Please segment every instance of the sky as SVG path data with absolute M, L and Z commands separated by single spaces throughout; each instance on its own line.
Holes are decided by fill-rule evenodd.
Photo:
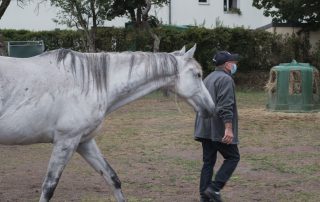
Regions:
M 18 6 L 16 1 L 12 1 L 0 21 L 0 29 L 17 29 L 40 30 L 52 30 L 58 28 L 62 29 L 67 27 L 54 23 L 52 19 L 56 17 L 57 8 L 51 7 L 49 3 L 42 3 L 37 10 L 37 4 L 35 3 L 21 7 Z M 41 26 L 38 25 L 41 24 Z

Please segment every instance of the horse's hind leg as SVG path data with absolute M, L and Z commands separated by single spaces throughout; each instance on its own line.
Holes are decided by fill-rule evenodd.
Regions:
M 42 202 L 46 202 L 50 200 L 58 183 L 63 170 L 75 151 L 77 146 L 78 146 L 80 137 L 76 137 L 76 138 L 69 139 L 65 139 L 60 141 L 57 141 L 54 145 L 52 154 L 49 163 L 46 176 L 42 186 L 42 192 L 41 197 L 39 201 Z
M 117 175 L 110 165 L 109 164 L 104 158 L 99 149 L 94 139 L 89 140 L 89 141 L 79 144 L 77 151 L 95 170 L 103 176 L 106 181 L 112 188 L 115 196 L 118 202 L 124 202 L 125 200 L 124 196 L 121 189 L 121 183 Z

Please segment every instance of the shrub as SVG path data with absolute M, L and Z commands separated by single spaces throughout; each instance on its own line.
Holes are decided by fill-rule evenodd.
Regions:
M 227 50 L 231 52 L 239 53 L 241 57 L 239 64 L 239 72 L 262 71 L 267 71 L 275 65 L 295 59 L 299 62 L 308 62 L 320 68 L 320 41 L 312 53 L 310 50 L 310 44 L 307 38 L 294 35 L 278 35 L 259 30 L 252 30 L 241 28 L 232 28 L 218 27 L 214 29 L 209 29 L 193 27 L 189 28 L 170 27 L 159 27 L 154 30 L 161 39 L 160 47 L 160 51 L 165 52 L 169 52 L 179 50 L 185 45 L 190 48 L 197 42 L 197 49 L 195 57 L 203 67 L 205 76 L 213 70 L 212 58 L 215 53 L 220 50 Z M 119 28 L 99 28 L 97 31 L 97 45 L 98 51 L 153 51 L 153 41 L 149 33 L 145 31 L 137 31 L 133 29 Z M 79 51 L 84 51 L 86 42 L 82 36 L 81 31 L 65 30 L 43 31 L 36 32 L 24 30 L 0 30 L 6 41 L 43 40 L 47 50 L 62 48 L 68 48 Z
M 319 41 L 314 48 L 311 55 L 311 62 L 313 66 L 314 66 L 320 70 L 320 41 Z

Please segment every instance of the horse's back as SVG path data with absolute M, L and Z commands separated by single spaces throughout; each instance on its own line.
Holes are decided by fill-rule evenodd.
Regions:
M 25 58 L 0 57 L 0 143 L 5 144 L 22 144 L 25 142 L 32 143 L 42 138 L 41 142 L 45 142 L 50 141 L 50 135 L 45 135 L 43 133 L 50 134 L 49 129 L 41 129 L 44 125 L 44 121 L 50 123 L 46 114 L 52 113 L 49 106 L 53 103 L 53 98 L 50 91 L 50 79 L 53 77 L 47 73 L 53 72 L 48 69 L 51 68 L 49 63 L 45 62 L 44 58 L 39 57 Z
M 99 115 L 100 111 L 97 112 L 94 97 L 83 93 L 81 87 L 75 80 L 73 73 L 68 68 L 68 61 L 64 65 L 59 66 L 55 53 L 46 53 L 46 54 L 30 58 L 16 58 L 0 57 L 0 144 L 28 144 L 44 142 L 52 142 L 56 135 L 62 133 L 69 134 L 82 133 L 82 131 L 92 131 L 101 122 L 103 113 Z

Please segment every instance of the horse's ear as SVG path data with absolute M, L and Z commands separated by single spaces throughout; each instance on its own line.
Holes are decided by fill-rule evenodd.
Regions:
M 196 50 L 196 43 L 191 49 L 184 54 L 184 57 L 187 58 L 193 58 L 194 54 Z
M 186 47 L 184 45 L 180 51 L 180 54 L 183 55 L 186 53 Z
M 183 48 L 179 51 L 175 51 L 171 53 L 174 55 L 181 56 L 185 54 L 186 50 L 185 46 L 183 46 Z

